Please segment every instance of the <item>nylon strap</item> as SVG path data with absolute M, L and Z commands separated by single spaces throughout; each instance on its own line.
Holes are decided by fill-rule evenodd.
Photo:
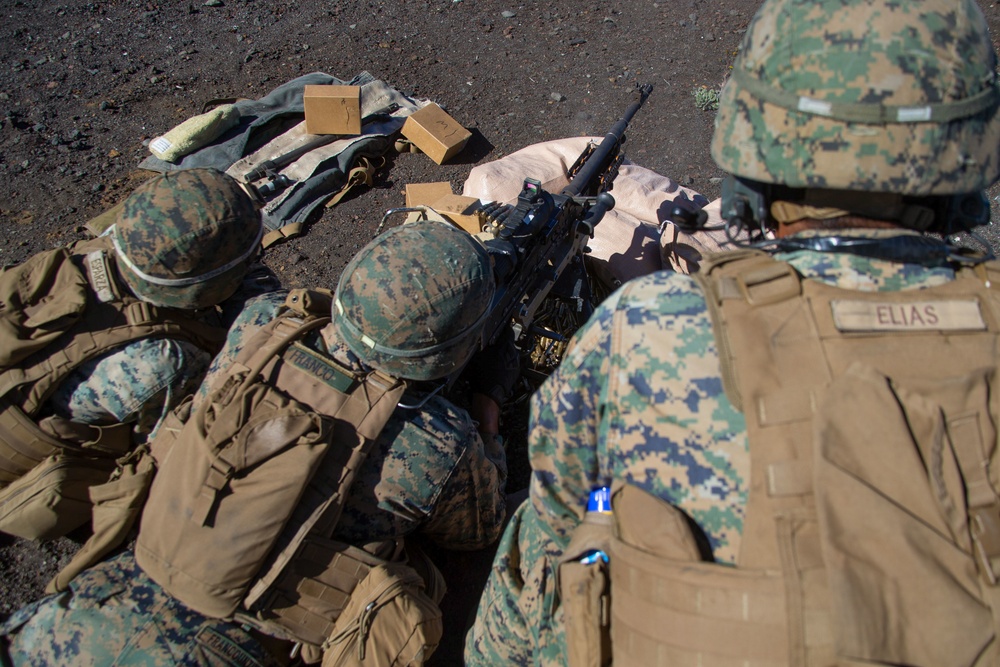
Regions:
M 826 117 L 839 121 L 872 124 L 929 123 L 945 123 L 970 117 L 995 107 L 1000 99 L 1000 93 L 994 83 L 975 95 L 956 101 L 913 106 L 831 102 L 800 95 L 771 86 L 743 70 L 734 69 L 732 75 L 737 84 L 759 99 L 790 111 Z

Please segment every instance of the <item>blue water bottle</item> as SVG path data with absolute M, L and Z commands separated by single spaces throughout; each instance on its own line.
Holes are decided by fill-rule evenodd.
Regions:
M 606 486 L 594 488 L 589 495 L 584 522 L 593 523 L 607 523 L 611 521 L 611 506 L 610 489 Z M 593 564 L 599 561 L 608 562 L 608 555 L 602 550 L 592 550 L 587 552 L 579 559 L 582 564 Z

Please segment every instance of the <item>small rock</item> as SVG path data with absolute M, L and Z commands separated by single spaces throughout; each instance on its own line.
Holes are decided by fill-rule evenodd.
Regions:
M 505 18 L 512 18 L 516 16 L 518 14 L 514 11 L 508 10 L 504 10 L 506 11 L 501 12 L 501 16 Z
M 586 40 L 582 38 L 574 38 L 569 41 L 569 45 L 571 46 L 575 46 L 585 44 L 587 40 Z
M 91 192 L 93 193 L 97 193 L 102 192 L 105 188 L 104 184 L 100 183 L 95 183 L 91 188 Z
M 703 36 L 704 41 L 711 42 L 715 41 L 715 36 L 711 33 L 709 33 Z
M 219 7 L 223 6 L 222 0 L 206 0 L 203 4 L 207 7 Z
M 560 93 L 556 92 L 552 92 L 549 98 L 555 102 L 561 102 L 566 100 L 566 97 Z

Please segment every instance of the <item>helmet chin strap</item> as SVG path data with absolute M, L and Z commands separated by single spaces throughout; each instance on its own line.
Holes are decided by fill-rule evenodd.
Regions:
M 980 191 L 950 195 L 915 197 L 900 194 L 846 190 L 788 188 L 780 185 L 764 183 L 731 175 L 723 182 L 721 213 L 729 229 L 746 230 L 762 236 L 779 221 L 787 222 L 802 217 L 821 219 L 849 215 L 892 223 L 909 230 L 947 235 L 965 232 L 989 223 L 990 209 L 986 194 Z
M 983 191 L 945 196 L 910 197 L 901 194 L 819 189 L 797 189 L 759 182 L 731 175 L 723 182 L 721 213 L 729 242 L 740 247 L 806 249 L 824 252 L 847 252 L 903 262 L 954 261 L 977 263 L 994 257 L 990 244 L 974 232 L 974 228 L 989 223 L 990 204 Z M 776 241 L 769 238 L 768 231 L 781 222 L 789 223 L 801 220 L 817 221 L 820 228 L 842 218 L 859 218 L 873 224 L 848 224 L 844 226 L 855 228 L 888 225 L 912 231 L 937 233 L 945 237 L 964 232 L 986 249 L 985 254 L 972 256 L 952 244 L 930 237 L 906 235 L 898 241 L 832 236 Z M 669 220 L 687 233 L 711 229 L 703 211 L 692 211 L 677 205 Z

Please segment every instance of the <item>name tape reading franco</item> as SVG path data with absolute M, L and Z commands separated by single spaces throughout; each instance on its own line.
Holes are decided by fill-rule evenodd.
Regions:
M 341 392 L 348 392 L 354 384 L 354 379 L 343 373 L 317 353 L 298 343 L 294 343 L 283 355 L 286 361 L 293 367 L 304 372 L 308 375 L 320 380 L 326 384 Z
M 839 331 L 847 332 L 866 331 L 981 331 L 987 328 L 977 298 L 958 300 L 932 300 L 905 302 L 884 302 L 865 300 L 832 300 L 831 305 L 835 325 Z

